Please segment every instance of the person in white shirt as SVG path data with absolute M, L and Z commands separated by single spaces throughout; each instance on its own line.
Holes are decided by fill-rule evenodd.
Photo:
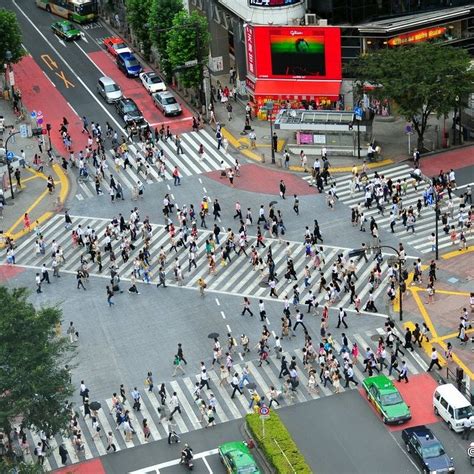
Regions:
M 438 370 L 441 370 L 442 368 L 440 364 L 439 363 L 439 357 L 437 352 L 435 348 L 433 346 L 431 356 L 431 361 L 428 369 L 427 370 L 429 373 L 434 366 L 435 365 L 437 365 Z

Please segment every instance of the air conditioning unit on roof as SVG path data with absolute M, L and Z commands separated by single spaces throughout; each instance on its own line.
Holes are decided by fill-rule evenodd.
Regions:
M 305 25 L 316 25 L 317 23 L 317 18 L 316 14 L 305 14 Z
M 319 19 L 317 23 L 319 27 L 320 26 L 328 26 L 328 22 L 327 19 Z

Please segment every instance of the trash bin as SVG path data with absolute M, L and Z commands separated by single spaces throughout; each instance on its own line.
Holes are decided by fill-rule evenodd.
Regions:
M 264 163 L 265 163 L 265 154 L 263 153 L 261 153 L 261 162 Z

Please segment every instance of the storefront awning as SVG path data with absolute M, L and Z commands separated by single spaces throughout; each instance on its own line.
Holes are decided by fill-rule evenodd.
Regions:
M 341 81 L 309 81 L 287 80 L 272 80 L 256 79 L 253 92 L 254 96 L 278 97 L 279 99 L 298 100 L 313 100 L 317 98 L 325 98 L 337 100 L 339 96 L 341 87 Z

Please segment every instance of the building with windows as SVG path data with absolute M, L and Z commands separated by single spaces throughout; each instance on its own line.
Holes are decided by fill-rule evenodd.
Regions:
M 397 48 L 423 41 L 437 41 L 466 48 L 474 54 L 474 2 L 466 0 L 188 0 L 190 9 L 197 9 L 207 16 L 210 26 L 211 39 L 209 67 L 213 75 L 226 74 L 232 65 L 237 71 L 238 93 L 251 97 L 257 108 L 267 100 L 273 100 L 277 108 L 283 104 L 293 108 L 311 105 L 315 108 L 352 108 L 351 83 L 344 80 L 344 66 L 364 52 L 379 48 Z

